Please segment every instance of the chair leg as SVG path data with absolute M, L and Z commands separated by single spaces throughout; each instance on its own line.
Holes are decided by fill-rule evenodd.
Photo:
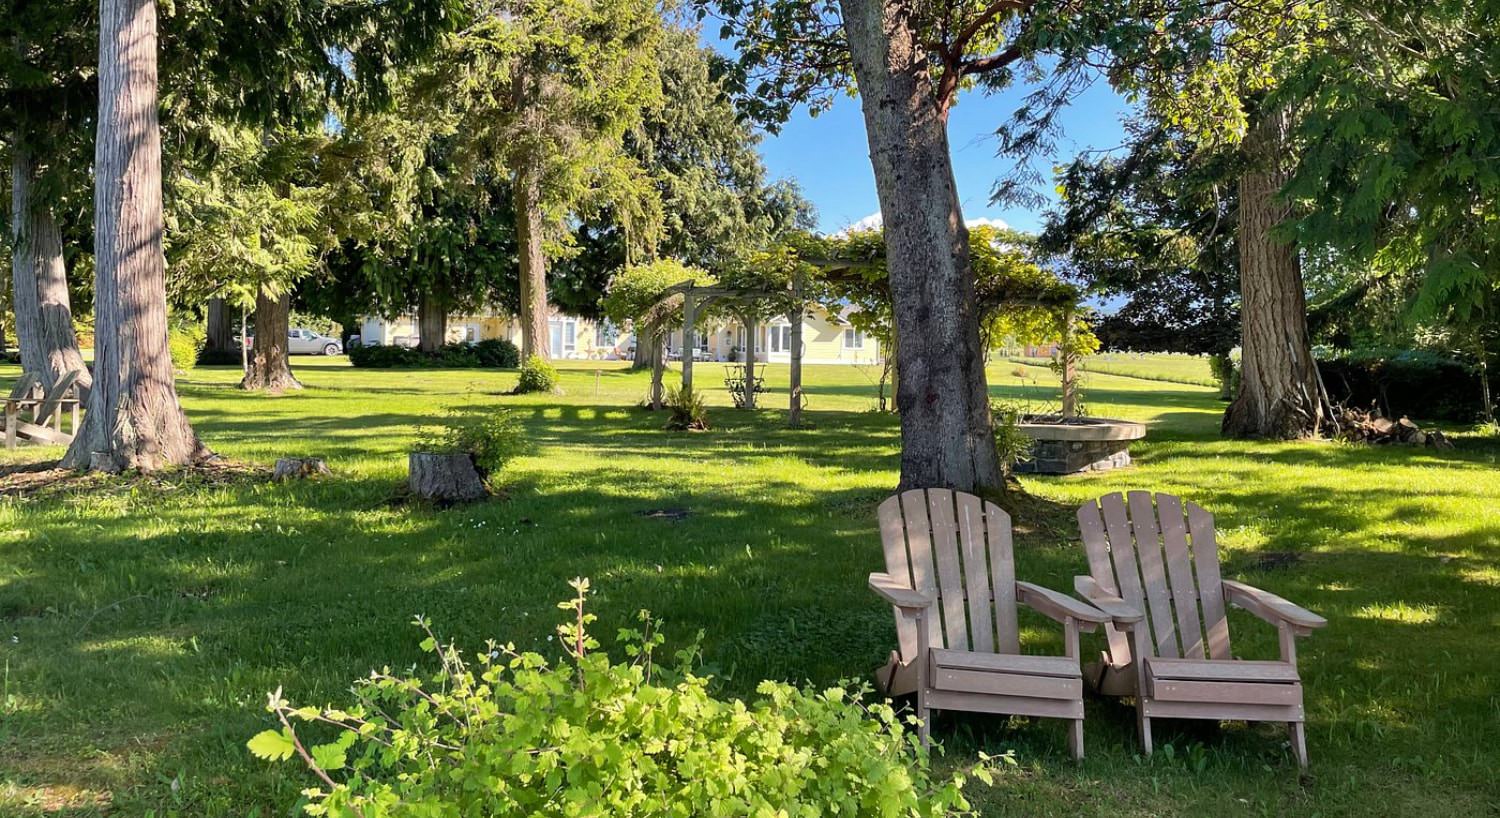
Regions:
M 1070 721 L 1068 743 L 1072 758 L 1076 761 L 1081 761 L 1084 757 L 1084 745 L 1083 722 L 1082 718 Z
M 931 712 L 927 709 L 922 701 L 923 697 L 919 690 L 918 697 L 917 716 L 919 720 L 919 725 L 918 730 L 920 743 L 923 748 L 930 748 L 930 726 Z
M 1138 699 L 1137 704 L 1137 711 L 1139 728 L 1143 754 L 1149 757 L 1153 752 L 1153 747 L 1150 720 L 1144 713 L 1144 703 Z
M 1293 752 L 1300 768 L 1305 770 L 1309 766 L 1306 742 L 1305 724 L 1301 722 L 1292 722 L 1288 723 Z

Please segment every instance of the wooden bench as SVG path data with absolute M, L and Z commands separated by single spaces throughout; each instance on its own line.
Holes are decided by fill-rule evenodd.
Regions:
M 22 443 L 44 445 L 70 445 L 79 426 L 81 406 L 77 388 L 78 371 L 66 372 L 49 390 L 42 391 L 40 379 L 33 373 L 23 373 L 5 401 L 5 447 L 12 450 Z M 64 413 L 69 416 L 69 422 L 64 432 Z

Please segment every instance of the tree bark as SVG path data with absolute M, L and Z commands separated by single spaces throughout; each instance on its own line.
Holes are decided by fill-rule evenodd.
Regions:
M 206 335 L 205 348 L 210 351 L 221 354 L 239 351 L 235 347 L 231 323 L 225 302 L 222 298 L 216 297 L 209 299 L 207 306 Z
M 1240 438 L 1294 439 L 1317 436 L 1331 419 L 1325 412 L 1329 402 L 1311 352 L 1303 281 L 1297 249 L 1272 233 L 1290 214 L 1290 205 L 1279 193 L 1289 177 L 1283 159 L 1290 122 L 1289 113 L 1283 109 L 1269 115 L 1248 133 L 1243 147 L 1250 166 L 1239 178 L 1238 232 L 1241 287 L 1242 360 L 1239 392 L 1224 414 L 1222 430 L 1225 435 Z
M 80 392 L 86 395 L 92 379 L 79 350 L 73 326 L 61 235 L 50 204 L 33 194 L 40 170 L 30 149 L 17 141 L 12 158 L 13 302 L 23 370 L 36 374 L 48 389 L 68 371 L 78 371 Z
M 289 363 L 288 344 L 290 293 L 282 293 L 279 298 L 270 296 L 264 288 L 257 293 L 254 318 L 255 332 L 247 369 L 239 387 L 248 390 L 265 390 L 275 393 L 290 389 L 301 389 L 302 385 L 293 374 Z
M 965 227 L 954 182 L 946 129 L 946 109 L 934 87 L 926 54 L 911 25 L 913 14 L 904 0 L 839 0 L 863 111 L 882 215 L 896 330 L 902 340 L 897 350 L 900 379 L 895 396 L 902 426 L 901 487 L 910 488 L 943 486 L 967 490 L 1004 487 L 994 442 Z
M 654 335 L 650 332 L 645 330 L 645 325 L 641 322 L 636 322 L 635 327 L 636 342 L 631 369 L 635 370 L 650 369 L 653 365 Z
M 168 346 L 161 176 L 161 154 L 157 99 L 157 18 L 155 0 L 101 0 L 98 75 L 99 104 L 95 158 L 95 304 L 96 326 L 94 383 L 83 424 L 61 463 L 68 468 L 153 470 L 203 461 L 213 454 L 199 441 L 179 403 Z
M 419 349 L 425 353 L 437 353 L 446 342 L 448 311 L 441 299 L 432 294 L 424 293 L 420 299 L 418 319 Z
M 543 245 L 543 221 L 541 209 L 541 163 L 532 156 L 523 157 L 515 173 L 514 190 L 517 246 L 519 258 L 520 296 L 519 318 L 522 331 L 521 353 L 523 361 L 534 355 L 545 360 L 550 359 L 546 275 L 546 261 Z
M 458 453 L 454 454 L 413 452 L 409 456 L 409 473 L 408 488 L 412 494 L 427 500 L 442 503 L 468 502 L 483 499 L 489 495 L 469 453 Z

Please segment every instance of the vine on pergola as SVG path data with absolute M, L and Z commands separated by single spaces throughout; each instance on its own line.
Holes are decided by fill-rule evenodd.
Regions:
M 983 348 L 987 350 L 1001 339 L 1012 338 L 1022 343 L 1058 343 L 1064 415 L 1073 416 L 1077 407 L 1076 359 L 1097 349 L 1098 343 L 1084 319 L 1087 311 L 1081 305 L 1082 292 L 1034 261 L 1032 236 L 987 225 L 969 227 L 970 256 Z M 882 376 L 882 404 L 886 380 L 900 377 L 892 368 L 899 339 L 895 336 L 882 230 L 864 230 L 831 237 L 799 237 L 793 250 L 818 272 L 822 297 L 828 303 L 849 308 L 847 318 L 853 326 L 877 338 L 886 351 L 887 370 Z
M 682 390 L 692 391 L 695 331 L 709 315 L 733 315 L 744 325 L 749 348 L 745 357 L 746 407 L 754 407 L 754 340 L 758 322 L 783 314 L 790 324 L 791 382 L 789 424 L 798 425 L 804 401 L 801 385 L 802 327 L 807 308 L 816 305 L 841 314 L 852 326 L 878 339 L 886 351 L 887 371 L 882 376 L 882 388 L 890 374 L 896 343 L 882 231 L 868 229 L 828 237 L 793 232 L 774 245 L 753 254 L 716 277 L 668 260 L 621 272 L 605 302 L 612 317 L 634 319 L 656 339 L 673 325 L 683 327 Z M 1080 291 L 1033 261 L 1030 236 L 988 226 L 977 226 L 969 230 L 976 299 L 986 349 L 995 339 L 1012 338 L 1028 343 L 1058 342 L 1064 415 L 1076 415 L 1076 358 L 1098 347 L 1084 320 Z M 660 349 L 652 347 L 652 406 L 660 409 L 665 364 Z M 680 280 L 653 289 L 674 273 L 682 275 Z

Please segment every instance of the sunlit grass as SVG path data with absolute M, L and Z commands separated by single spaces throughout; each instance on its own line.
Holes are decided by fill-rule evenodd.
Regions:
M 896 484 L 900 434 L 895 417 L 875 413 L 875 369 L 808 366 L 808 429 L 785 429 L 786 367 L 770 366 L 760 412 L 732 410 L 719 364 L 700 364 L 695 375 L 711 406 L 709 433 L 664 432 L 661 417 L 638 409 L 648 378 L 612 363 L 563 363 L 563 395 L 508 396 L 515 374 L 489 371 L 400 372 L 351 370 L 340 360 L 297 359 L 305 391 L 274 398 L 237 392 L 233 368 L 198 369 L 181 381 L 185 407 L 208 444 L 230 459 L 268 464 L 281 455 L 326 457 L 332 479 L 284 484 L 169 479 L 149 487 L 101 477 L 72 492 L 0 500 L 0 665 L 7 675 L 0 719 L 0 815 L 284 816 L 308 780 L 274 774 L 242 749 L 245 738 L 264 727 L 263 694 L 282 684 L 298 701 L 333 701 L 368 668 L 420 660 L 408 617 L 420 611 L 465 646 L 492 636 L 544 651 L 569 577 L 593 577 L 604 637 L 644 606 L 665 617 L 675 644 L 703 631 L 704 659 L 726 693 L 745 694 L 766 676 L 825 684 L 872 671 L 894 643 L 890 615 L 864 587 L 864 576 L 881 565 L 872 508 Z M 1090 702 L 1085 764 L 1069 763 L 1061 725 L 963 716 L 938 721 L 950 764 L 1014 748 L 1022 767 L 977 796 L 987 815 L 1474 815 L 1492 812 L 1500 750 L 1500 539 L 1500 439 L 1460 435 L 1457 451 L 1224 441 L 1216 435 L 1222 406 L 1208 388 L 1089 372 L 1084 400 L 1091 412 L 1149 423 L 1131 470 L 1081 477 L 1024 479 L 1029 498 L 1014 498 L 1021 575 L 1066 590 L 1083 565 L 1069 509 L 1102 492 L 1137 487 L 1183 494 L 1217 514 L 1226 571 L 1324 613 L 1332 624 L 1301 644 L 1314 776 L 1302 782 L 1275 727 L 1159 726 L 1154 759 L 1137 758 L 1130 711 L 1110 703 Z M 516 412 L 534 445 L 508 471 L 505 499 L 439 512 L 390 504 L 407 457 L 448 409 Z M 1055 379 L 1046 369 L 998 362 L 989 371 L 994 397 L 1038 407 L 1057 402 Z M 1275 631 L 1236 613 L 1232 644 L 1246 659 L 1275 656 Z M 1028 650 L 1058 650 L 1056 626 L 1024 621 Z M 0 452 L 0 464 L 57 457 L 57 448 Z M 686 510 L 681 521 L 644 515 L 659 510 Z

